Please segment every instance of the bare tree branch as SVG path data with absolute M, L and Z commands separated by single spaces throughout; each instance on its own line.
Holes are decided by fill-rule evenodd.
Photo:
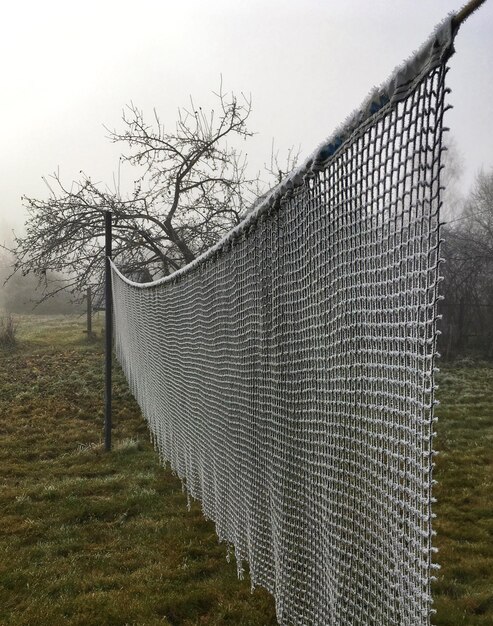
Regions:
M 50 272 L 64 272 L 68 279 L 68 285 L 82 294 L 88 284 L 101 285 L 104 265 L 103 236 L 103 213 L 109 210 L 113 213 L 114 252 L 116 260 L 134 278 L 148 280 L 166 275 L 194 259 L 240 221 L 258 196 L 261 185 L 259 176 L 248 178 L 246 157 L 229 145 L 229 140 L 244 139 L 253 135 L 246 125 L 251 111 L 251 100 L 243 95 L 225 94 L 221 86 L 217 95 L 218 107 L 208 112 L 197 106 L 191 98 L 189 108 L 179 110 L 175 129 L 167 130 L 155 110 L 151 123 L 146 122 L 143 112 L 132 102 L 123 110 L 121 130 L 107 130 L 110 142 L 127 146 L 118 164 L 126 163 L 135 168 L 134 190 L 124 198 L 120 191 L 120 170 L 113 190 L 94 182 L 82 172 L 79 180 L 66 185 L 57 171 L 45 182 L 50 193 L 47 199 L 25 198 L 24 203 L 28 211 L 25 235 L 17 236 L 10 250 L 15 256 L 14 273 L 45 275 Z

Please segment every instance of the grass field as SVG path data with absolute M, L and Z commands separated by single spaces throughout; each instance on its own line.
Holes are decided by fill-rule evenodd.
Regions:
M 235 564 L 226 562 L 226 548 L 216 541 L 213 524 L 204 520 L 197 502 L 189 510 L 178 479 L 158 465 L 157 456 L 148 441 L 146 427 L 120 373 L 116 373 L 114 404 L 114 453 L 102 452 L 102 341 L 88 343 L 82 333 L 83 319 L 70 317 L 28 318 L 20 319 L 18 349 L 0 353 L 0 624 L 9 626 L 108 625 L 244 625 L 267 626 L 276 624 L 273 599 L 260 588 L 251 593 L 248 580 L 237 581 Z M 435 625 L 493 625 L 493 516 L 491 506 L 493 487 L 493 366 L 462 363 L 460 367 L 446 367 L 440 376 L 441 388 L 437 447 L 441 452 L 437 462 L 437 542 L 441 567 L 435 587 L 436 607 Z

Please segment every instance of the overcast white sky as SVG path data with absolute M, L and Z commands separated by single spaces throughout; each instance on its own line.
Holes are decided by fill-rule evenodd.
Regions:
M 2 61 L 3 96 L 0 102 L 3 146 L 0 157 L 2 188 L 0 199 L 0 241 L 5 239 L 11 226 L 20 229 L 25 218 L 20 196 L 46 197 L 47 190 L 41 178 L 59 168 L 65 182 L 77 178 L 80 170 L 110 184 L 117 165 L 119 151 L 106 140 L 103 125 L 118 127 L 123 106 L 132 101 L 150 115 L 154 106 L 167 126 L 173 127 L 178 106 L 186 105 L 190 94 L 204 107 L 212 104 L 211 90 L 218 88 L 221 73 L 225 89 L 252 94 L 254 109 L 250 126 L 259 134 L 245 146 L 253 168 L 260 169 L 269 158 L 273 138 L 282 155 L 291 145 L 300 146 L 305 157 L 363 100 L 371 87 L 384 81 L 395 66 L 416 49 L 445 15 L 460 8 L 461 0 L 210 0 L 145 0 L 25 1 L 3 3 L 0 30 L 0 57 Z M 456 107 L 446 118 L 464 161 L 463 190 L 467 190 L 479 169 L 493 167 L 493 0 L 463 24 L 456 40 L 456 54 L 450 62 L 449 86 L 454 90 L 448 101 Z

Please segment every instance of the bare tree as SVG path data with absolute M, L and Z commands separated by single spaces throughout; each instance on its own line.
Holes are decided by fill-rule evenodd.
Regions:
M 275 143 L 273 138 L 272 142 L 270 164 L 264 164 L 264 169 L 277 183 L 281 183 L 285 176 L 291 172 L 296 167 L 298 163 L 301 151 L 301 146 L 295 151 L 294 145 L 288 149 L 284 162 L 281 162 L 278 149 L 276 149 Z
M 442 202 L 442 217 L 444 221 L 448 222 L 458 218 L 461 214 L 465 200 L 460 188 L 460 184 L 463 168 L 463 160 L 454 137 L 448 134 L 445 148 L 442 157 L 443 170 L 441 174 L 441 182 L 443 187 Z
M 115 191 L 96 183 L 81 172 L 81 180 L 66 186 L 57 172 L 47 184 L 50 191 L 48 199 L 24 198 L 28 213 L 25 235 L 16 237 L 12 251 L 15 256 L 14 270 L 23 274 L 33 273 L 44 279 L 49 272 L 63 272 L 66 279 L 60 284 L 47 286 L 45 296 L 67 289 L 80 294 L 87 284 L 100 284 L 104 259 L 102 245 L 104 211 L 113 212 L 115 258 L 124 271 L 139 280 L 146 280 L 167 275 L 194 259 L 213 244 L 241 220 L 259 193 L 259 177 L 248 178 L 246 158 L 227 141 L 252 136 L 246 125 L 251 111 L 251 101 L 243 96 L 225 95 L 222 88 L 217 95 L 218 109 L 206 112 L 191 101 L 188 109 L 180 109 L 175 129 L 171 131 L 166 129 L 155 111 L 152 123 L 147 123 L 142 112 L 133 103 L 124 110 L 122 130 L 108 130 L 111 142 L 127 145 L 127 152 L 120 161 L 134 166 L 135 176 L 133 192 L 124 196 L 117 185 Z
M 493 258 L 493 170 L 488 173 L 480 171 L 477 176 L 471 192 L 465 204 L 463 215 L 467 229 L 478 250 L 482 251 L 485 258 Z

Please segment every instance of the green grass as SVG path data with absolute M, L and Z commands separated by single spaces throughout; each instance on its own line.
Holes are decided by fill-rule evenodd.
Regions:
M 148 441 L 147 429 L 120 373 L 116 373 L 114 400 L 114 452 L 106 455 L 102 448 L 102 420 L 103 369 L 101 341 L 88 344 L 82 332 L 83 319 L 66 317 L 33 318 L 21 319 L 18 351 L 0 354 L 0 624 L 12 626 L 105 625 L 157 625 L 276 624 L 273 600 L 262 588 L 251 593 L 249 580 L 238 581 L 235 564 L 226 562 L 226 546 L 218 544 L 213 524 L 204 520 L 197 502 L 187 511 L 187 500 L 176 477 L 158 465 L 156 453 Z
M 436 449 L 440 452 L 437 458 L 436 477 L 438 484 L 434 493 L 437 498 L 435 528 L 437 532 L 436 544 L 439 549 L 437 560 L 442 566 L 434 586 L 435 607 L 437 611 L 434 622 L 438 626 L 491 626 L 493 622 L 493 366 L 489 364 L 474 364 L 466 360 L 453 367 L 444 367 L 439 378 L 439 397 L 442 403 L 437 411 L 438 415 Z
M 119 370 L 115 375 L 114 412 L 114 452 L 106 455 L 102 448 L 102 411 L 103 377 L 102 341 L 86 342 L 83 317 L 31 317 L 20 319 L 18 349 L 0 354 L 0 624 L 8 626 L 109 625 L 240 625 L 275 626 L 274 600 L 260 588 L 251 594 L 249 580 L 238 581 L 235 564 L 226 562 L 226 547 L 218 544 L 212 523 L 205 521 L 196 502 L 189 511 L 179 480 L 157 464 L 157 455 L 148 441 L 147 428 Z M 493 625 L 493 516 L 491 511 L 493 427 L 493 366 L 463 363 L 461 367 L 446 367 L 440 376 L 441 386 L 437 446 L 441 453 L 437 459 L 436 520 L 438 559 L 442 566 L 434 587 L 437 625 Z M 101 338 L 101 320 L 96 320 L 95 330 Z

